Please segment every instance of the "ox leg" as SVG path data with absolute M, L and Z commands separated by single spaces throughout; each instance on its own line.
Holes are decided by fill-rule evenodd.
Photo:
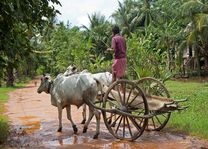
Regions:
M 73 128 L 74 134 L 76 134 L 78 130 L 71 117 L 71 106 L 67 106 L 66 108 L 67 116 L 68 119 L 71 123 Z
M 100 112 L 96 109 L 94 109 L 94 113 L 96 118 L 97 125 L 96 126 L 96 132 L 93 138 L 93 139 L 97 139 L 100 132 Z
M 94 136 L 93 135 L 93 139 L 97 139 L 100 132 L 100 112 L 97 110 L 91 107 L 89 107 L 89 117 L 86 123 L 85 124 L 83 131 L 84 134 L 87 130 L 88 128 L 88 126 L 94 115 L 95 115 L 97 124 L 96 127 L 96 132 Z
M 60 132 L 62 131 L 62 109 L 59 105 L 58 108 L 58 113 L 59 123 L 59 127 L 57 131 Z
M 89 108 L 89 116 L 87 122 L 85 124 L 83 129 L 83 133 L 86 133 L 88 128 L 88 126 L 94 115 L 94 114 L 91 108 Z
M 82 113 L 83 119 L 81 123 L 81 124 L 85 124 L 86 120 L 86 104 L 83 104 L 83 112 Z

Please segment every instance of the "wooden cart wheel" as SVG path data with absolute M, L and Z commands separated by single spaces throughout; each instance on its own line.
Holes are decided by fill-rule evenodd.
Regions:
M 136 82 L 143 91 L 145 94 L 152 95 L 160 96 L 165 97 L 170 97 L 169 93 L 165 86 L 159 81 L 153 78 L 149 77 L 145 77 Z M 158 131 L 165 127 L 171 115 L 171 113 L 169 112 L 164 112 L 149 110 L 150 114 L 156 115 L 154 116 L 148 120 L 147 130 L 151 130 Z
M 146 118 L 141 118 L 138 116 L 143 116 L 148 114 L 149 113 L 148 106 L 145 95 L 144 95 L 142 91 L 134 82 L 126 80 L 118 80 L 111 85 L 105 93 L 105 95 L 103 99 L 103 108 L 106 109 L 115 109 L 117 112 L 102 111 L 104 121 L 106 126 L 109 131 L 115 138 L 134 141 L 132 140 L 134 140 L 141 136 L 147 125 L 148 119 Z

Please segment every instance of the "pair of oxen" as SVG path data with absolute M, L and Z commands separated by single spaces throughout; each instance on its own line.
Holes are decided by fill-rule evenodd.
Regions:
M 66 108 L 67 116 L 68 120 L 71 122 L 73 129 L 74 133 L 76 134 L 78 130 L 75 124 L 72 119 L 71 114 L 71 105 L 74 105 L 78 107 L 78 108 L 83 105 L 83 119 L 82 123 L 84 124 L 83 133 L 87 132 L 87 130 L 88 126 L 94 115 L 95 115 L 97 124 L 96 127 L 96 131 L 93 137 L 94 139 L 98 138 L 98 136 L 100 132 L 100 111 L 92 107 L 90 103 L 94 103 L 98 94 L 98 92 L 102 90 L 103 85 L 109 86 L 111 84 L 112 80 L 112 74 L 108 72 L 104 72 L 93 74 L 85 70 L 81 72 L 78 72 L 76 67 L 70 65 L 64 73 L 65 74 L 59 74 L 53 81 L 50 75 L 43 75 L 43 77 L 41 77 L 41 82 L 37 92 L 40 93 L 44 92 L 51 95 L 51 103 L 52 105 L 57 107 L 58 109 L 58 113 L 59 125 L 58 132 L 62 132 L 62 109 Z M 87 122 L 86 119 L 86 105 L 90 106 L 89 107 L 89 116 Z

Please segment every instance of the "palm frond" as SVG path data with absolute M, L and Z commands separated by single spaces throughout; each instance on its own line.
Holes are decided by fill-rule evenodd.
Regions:
M 189 0 L 189 1 L 184 3 L 181 7 L 183 17 L 184 16 L 193 16 L 193 15 L 198 13 L 203 12 L 204 8 L 205 10 L 206 5 L 205 5 L 201 2 L 198 0 Z
M 200 14 L 197 14 L 195 18 L 196 20 L 196 25 L 198 26 L 196 26 L 199 32 L 200 31 L 201 33 L 202 29 L 207 28 L 208 28 L 208 14 L 202 13 L 198 13 Z

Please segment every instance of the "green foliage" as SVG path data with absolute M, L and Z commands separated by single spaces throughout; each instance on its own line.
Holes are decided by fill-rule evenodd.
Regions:
M 88 16 L 90 22 L 89 27 L 83 26 L 82 28 L 66 26 L 62 23 L 56 24 L 54 17 L 58 12 L 48 2 L 60 4 L 58 0 L 40 0 L 36 1 L 26 0 L 12 0 L 8 2 L 4 0 L 0 2 L 0 67 L 2 70 L 0 73 L 0 86 L 6 80 L 8 85 L 12 85 L 13 79 L 21 80 L 25 76 L 33 76 L 47 72 L 57 75 L 65 70 L 67 66 L 73 63 L 77 65 L 80 70 L 85 69 L 95 72 L 111 69 L 112 55 L 106 54 L 105 50 L 110 47 L 112 34 L 111 31 L 112 23 L 108 21 L 105 17 L 99 13 L 94 12 L 93 14 Z M 133 79 L 139 78 L 143 76 L 155 76 L 164 80 L 174 73 L 178 73 L 182 70 L 183 62 L 182 56 L 188 45 L 194 50 L 197 58 L 197 66 L 199 69 L 199 62 L 201 57 L 205 56 L 206 60 L 208 56 L 208 16 L 207 18 L 208 7 L 207 2 L 203 0 L 196 1 L 192 0 L 183 1 L 179 0 L 170 1 L 164 0 L 151 1 L 143 0 L 125 0 L 122 2 L 118 2 L 119 8 L 111 15 L 116 23 L 121 28 L 121 32 L 126 38 L 128 46 L 127 48 L 128 58 L 128 78 Z
M 140 79 L 138 78 L 149 76 L 153 76 L 157 78 L 163 78 L 166 72 L 164 71 L 165 69 L 165 54 L 164 56 L 158 48 L 158 50 L 153 47 L 151 42 L 154 37 L 151 33 L 150 35 L 141 38 L 134 34 L 132 34 L 132 38 L 127 40 L 128 50 L 128 66 L 129 66 L 128 70 L 129 72 L 128 73 L 131 79 Z M 131 78 L 131 76 L 133 73 L 133 78 Z
M 3 144 L 6 140 L 9 134 L 9 125 L 7 119 L 4 115 L 2 115 L 4 111 L 4 104 L 8 99 L 9 98 L 8 93 L 9 92 L 15 89 L 13 88 L 7 88 L 3 87 L 5 88 L 0 88 L 0 133 L 1 131 L 0 136 L 0 148 L 2 143 Z
M 94 73 L 107 71 L 111 72 L 111 68 L 110 70 L 111 66 L 111 61 L 105 60 L 104 57 L 99 56 L 95 58 L 94 57 L 91 64 L 90 62 L 89 68 L 88 68 L 90 72 Z
M 106 51 L 106 49 L 110 47 L 111 39 L 111 25 L 105 18 L 105 16 L 104 16 L 99 13 L 95 13 L 90 16 L 89 14 L 88 16 L 90 23 L 89 28 L 85 26 L 82 27 L 86 29 L 85 33 L 86 35 L 86 39 L 90 41 L 91 43 L 91 45 L 90 50 L 91 54 L 98 56 L 100 55 L 104 55 L 104 51 Z
M 48 23 L 44 18 L 45 17 L 49 18 L 54 17 L 57 12 L 53 7 L 49 6 L 49 1 L 45 0 L 32 1 L 28 0 L 12 0 L 8 2 L 7 0 L 1 0 L 0 3 L 0 61 L 0 68 L 4 70 L 0 72 L 0 76 L 6 77 L 8 86 L 13 86 L 14 79 L 14 75 L 13 73 L 14 69 L 18 69 L 21 64 L 27 65 L 27 67 L 34 66 L 30 64 L 34 58 L 31 54 L 31 49 L 34 47 L 31 47 L 30 42 L 31 37 L 35 35 L 37 32 L 41 33 L 44 25 Z M 60 4 L 58 0 L 53 0 L 52 3 Z M 30 68 L 27 73 L 33 69 L 35 67 Z M 27 60 L 28 57 L 30 61 Z
M 9 126 L 7 120 L 6 120 L 0 116 L 0 133 L 1 131 L 0 138 L 0 146 L 1 148 L 1 144 L 5 143 L 5 141 L 6 141 L 9 134 Z
M 40 52 L 45 50 L 46 49 L 52 52 L 40 55 L 40 60 L 41 58 L 40 64 L 40 68 L 38 69 L 39 73 L 44 73 L 44 72 L 51 73 L 57 75 L 57 74 L 65 71 L 69 64 L 75 64 L 81 69 L 88 68 L 90 61 L 90 55 L 89 50 L 88 50 L 91 46 L 90 42 L 83 42 L 84 40 L 84 36 L 83 32 L 80 32 L 78 28 L 74 27 L 75 28 L 69 28 L 65 27 L 62 23 L 58 25 L 57 25 L 55 29 L 52 31 L 50 40 L 44 40 L 44 38 L 42 43 L 43 47 Z
M 4 101 L 8 101 L 7 100 L 9 96 L 8 97 L 8 92 L 12 91 L 16 88 L 10 87 L 1 87 L 0 90 L 0 102 Z M 1 113 L 1 109 L 0 111 Z
M 109 41 L 110 39 L 108 34 L 111 33 L 111 29 L 109 29 L 109 24 L 104 17 L 96 13 L 89 17 L 91 23 L 90 28 L 84 27 L 86 29 L 82 32 L 78 27 L 74 27 L 66 26 L 62 23 L 58 24 L 54 26 L 54 30 L 51 29 L 50 38 L 40 38 L 41 44 L 40 48 L 35 52 L 39 53 L 39 67 L 37 70 L 39 74 L 46 72 L 55 75 L 59 73 L 63 73 L 69 65 L 74 64 L 78 67 L 79 70 L 87 69 L 91 72 L 95 72 L 107 70 L 111 68 L 109 60 L 108 55 L 106 55 L 104 51 L 110 46 Z M 49 51 L 51 52 L 44 52 Z
M 173 130 L 178 131 L 182 131 L 187 133 L 193 135 L 199 136 L 207 139 L 208 138 L 207 125 L 208 125 L 207 118 L 208 111 L 206 110 L 208 107 L 207 99 L 208 95 L 208 88 L 207 84 L 203 83 L 186 82 L 168 81 L 167 80 L 166 84 L 172 98 L 175 99 L 181 99 L 188 98 L 188 102 L 184 103 L 184 104 L 189 106 L 188 109 L 179 113 L 178 112 L 174 112 L 171 119 L 168 124 L 168 128 L 169 127 Z
M 0 133 L 1 131 L 0 136 L 0 147 L 1 149 L 1 145 L 6 141 L 9 134 L 9 123 L 6 116 L 4 114 L 3 116 L 4 108 L 4 104 L 8 99 L 9 98 L 8 93 L 15 90 L 16 89 L 24 86 L 26 85 L 22 83 L 18 83 L 15 87 L 0 87 Z M 27 79 L 26 83 L 28 81 Z

